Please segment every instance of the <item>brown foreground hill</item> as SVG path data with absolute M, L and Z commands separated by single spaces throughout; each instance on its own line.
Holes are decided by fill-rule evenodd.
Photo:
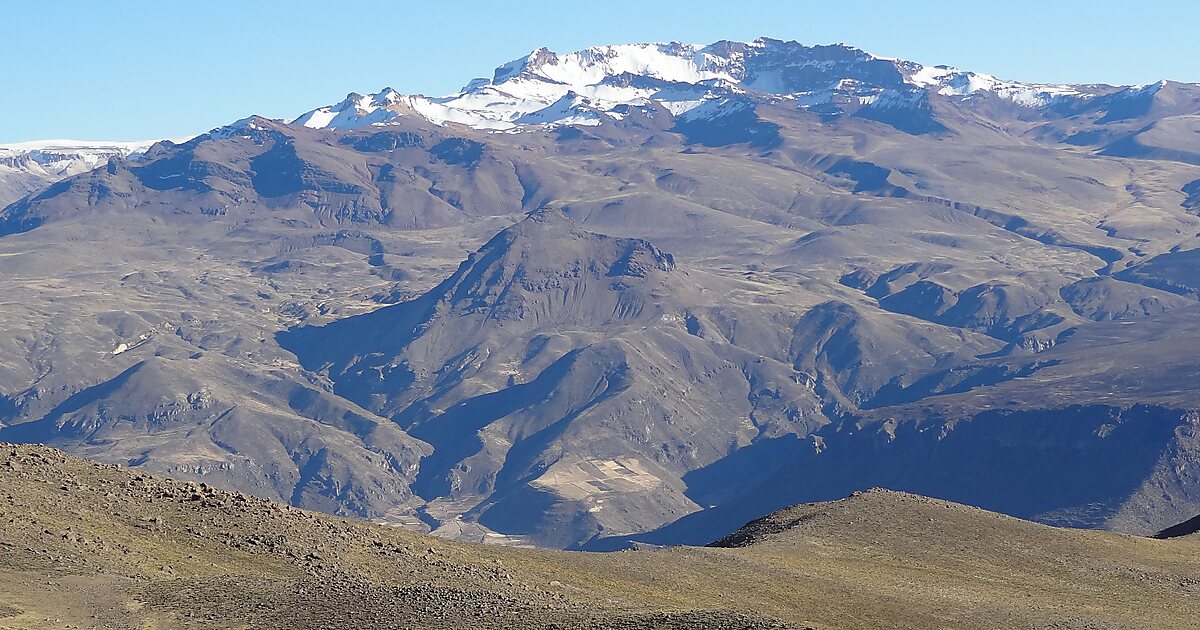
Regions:
M 521 628 L 766 627 L 863 628 L 1195 628 L 1200 615 L 1200 539 L 1156 540 L 1103 532 L 1053 528 L 951 503 L 887 491 L 869 491 L 835 502 L 797 506 L 769 515 L 706 548 L 683 547 L 601 554 L 476 545 L 310 512 L 200 484 L 178 482 L 82 460 L 45 447 L 0 444 L 0 628 Z

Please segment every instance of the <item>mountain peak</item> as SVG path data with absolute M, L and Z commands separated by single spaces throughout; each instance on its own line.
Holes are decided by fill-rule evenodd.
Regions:
M 559 274 L 561 269 L 574 269 L 580 274 L 612 277 L 624 276 L 643 278 L 655 273 L 674 271 L 675 263 L 671 254 L 663 252 L 649 242 L 641 239 L 621 238 L 590 232 L 582 228 L 561 209 L 553 206 L 544 206 L 528 214 L 525 219 L 502 231 L 472 256 L 476 259 L 505 260 L 514 267 L 512 273 L 521 276 L 544 273 Z
M 539 47 L 524 57 L 510 62 L 495 69 L 491 83 L 500 83 L 524 71 L 535 71 L 546 65 L 556 63 L 558 58 L 555 53 L 544 47 Z

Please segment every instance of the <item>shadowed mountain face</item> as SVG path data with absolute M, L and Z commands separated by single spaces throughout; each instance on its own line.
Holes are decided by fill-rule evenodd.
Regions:
M 1138 87 L 1034 86 L 869 56 L 860 50 L 764 43 L 531 55 L 445 102 L 387 93 L 313 111 L 295 124 L 253 118 L 58 181 L 0 209 L 0 439 L 48 443 L 84 455 L 220 484 L 300 505 L 478 540 L 611 549 L 632 542 L 704 542 L 774 508 L 884 484 L 1050 522 L 1151 533 L 1200 513 L 1195 383 L 1200 320 L 1195 265 L 1200 245 L 1191 123 L 1198 110 L 1195 86 L 1167 83 Z
M 1161 539 L 1168 539 L 1189 536 L 1193 536 L 1200 531 L 1200 515 L 1183 522 L 1164 529 L 1154 535 L 1154 538 Z

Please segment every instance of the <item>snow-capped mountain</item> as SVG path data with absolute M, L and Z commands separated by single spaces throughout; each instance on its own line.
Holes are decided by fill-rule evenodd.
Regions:
M 1091 97 L 1093 93 L 1077 86 L 1034 84 L 1000 80 L 990 75 L 876 56 L 846 45 L 813 46 L 763 38 L 749 42 L 719 42 L 705 46 L 676 43 L 661 43 L 601 46 L 560 55 L 544 48 L 497 68 L 492 78 L 473 80 L 457 94 L 439 98 L 401 94 L 390 88 L 367 96 L 351 94 L 342 102 L 305 113 L 293 122 L 311 127 L 346 129 L 385 123 L 401 115 L 416 114 L 438 124 L 455 123 L 486 130 L 509 130 L 531 125 L 553 124 L 596 125 L 605 117 L 620 119 L 629 108 L 659 106 L 678 116 L 711 102 L 739 96 L 794 104 L 798 108 L 829 114 L 845 113 L 859 107 L 921 101 L 930 94 L 966 100 L 988 93 L 1022 107 L 1042 107 L 1063 99 Z
M 0 144 L 0 166 L 55 176 L 64 176 L 89 170 L 103 163 L 112 157 L 127 157 L 144 152 L 157 141 L 120 142 L 64 140 L 46 140 L 8 144 Z
M 8 144 L 0 144 L 0 207 L 52 182 L 93 169 L 103 164 L 113 157 L 134 158 L 147 150 L 155 141 L 124 142 L 61 140 L 47 140 Z

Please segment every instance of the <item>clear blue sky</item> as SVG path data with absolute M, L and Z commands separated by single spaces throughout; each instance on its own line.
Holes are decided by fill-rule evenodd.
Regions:
M 749 40 L 762 35 L 812 44 L 845 42 L 884 56 L 901 57 L 928 64 L 943 63 L 1025 81 L 1145 83 L 1165 78 L 1200 83 L 1200 4 L 1193 1 L 1050 1 L 793 1 L 517 0 L 502 2 L 293 1 L 159 0 L 61 0 L 0 3 L 0 86 L 0 143 L 47 138 L 148 139 L 197 133 L 252 114 L 290 118 L 316 106 L 336 102 L 349 91 L 370 92 L 389 85 L 404 93 L 444 94 L 539 46 L 563 52 L 597 44 L 672 40 L 703 44 L 722 39 Z

